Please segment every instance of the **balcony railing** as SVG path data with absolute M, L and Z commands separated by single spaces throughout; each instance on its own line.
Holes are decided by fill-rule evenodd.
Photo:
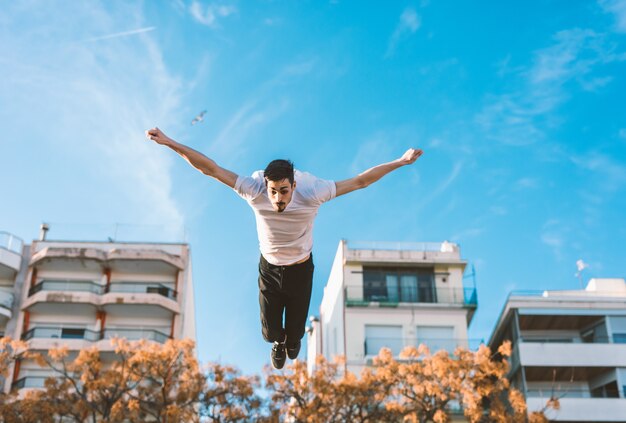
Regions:
M 451 338 L 431 338 L 411 339 L 387 337 L 367 337 L 364 342 L 364 352 L 366 356 L 373 356 L 378 354 L 381 348 L 389 348 L 396 357 L 405 347 L 410 346 L 418 347 L 421 344 L 426 345 L 432 353 L 443 350 L 453 353 L 459 346 L 474 351 L 478 349 L 480 345 L 484 343 L 483 339 Z
M 0 247 L 16 253 L 21 254 L 23 246 L 23 241 L 19 238 L 10 233 L 4 231 L 0 231 Z
M 600 388 L 591 390 L 582 388 L 568 389 L 567 387 L 556 385 L 554 389 L 550 388 L 544 389 L 535 389 L 531 388 L 526 390 L 526 397 L 536 397 L 549 398 L 553 396 L 560 398 L 620 398 L 620 390 L 613 388 Z M 623 395 L 626 397 L 626 388 Z
M 100 332 L 82 328 L 45 327 L 35 327 L 22 334 L 22 340 L 29 340 L 35 338 L 62 339 L 83 339 L 89 341 L 97 341 L 101 339 Z
M 110 292 L 139 293 L 155 293 L 166 297 L 175 300 L 177 296 L 175 290 L 165 285 L 152 282 L 112 282 L 110 288 Z
M 0 307 L 7 308 L 5 309 L 11 310 L 14 301 L 14 297 L 13 293 L 8 292 L 1 290 L 0 291 Z
M 89 292 L 97 294 L 102 294 L 104 291 L 104 286 L 95 282 L 86 280 L 42 280 L 42 281 L 33 286 L 29 290 L 29 297 L 41 291 L 57 291 L 80 292 Z
M 22 340 L 29 340 L 34 338 L 55 339 L 81 339 L 93 342 L 103 339 L 111 339 L 115 337 L 124 338 L 128 340 L 138 340 L 143 339 L 150 340 L 161 343 L 165 343 L 171 337 L 161 332 L 153 329 L 117 328 L 107 328 L 102 332 L 81 328 L 72 328 L 54 327 L 35 327 L 26 332 L 22 336 Z
M 561 343 L 584 344 L 594 343 L 603 344 L 609 343 L 622 344 L 626 344 L 626 334 L 622 333 L 616 333 L 611 336 L 596 336 L 592 338 L 574 337 L 552 337 L 548 336 L 538 337 L 523 337 L 519 340 L 524 343 Z
M 139 340 L 143 339 L 150 340 L 161 343 L 165 343 L 171 337 L 159 331 L 150 329 L 114 328 L 105 329 L 104 334 L 104 338 L 108 339 L 116 337 L 120 338 L 124 338 L 128 340 Z
M 477 294 L 475 288 L 447 288 L 425 287 L 395 290 L 391 292 L 373 292 L 373 290 L 368 290 L 362 285 L 350 285 L 345 287 L 345 297 L 347 306 L 353 306 L 368 305 L 374 302 L 384 306 L 395 306 L 401 303 L 430 303 L 447 304 L 471 306 L 475 307 L 477 304 Z
M 347 248 L 354 250 L 376 250 L 399 251 L 425 251 L 436 252 L 447 251 L 451 248 L 455 248 L 458 246 L 452 243 L 432 242 L 395 242 L 373 241 L 346 241 Z
M 12 390 L 16 390 L 26 388 L 43 388 L 45 385 L 45 381 L 49 378 L 54 376 L 27 376 L 19 379 L 13 382 L 11 386 Z
M 95 294 L 102 295 L 106 293 L 106 287 L 93 281 L 83 280 L 43 280 L 29 289 L 29 297 L 41 291 L 56 291 L 79 292 L 90 292 Z M 177 295 L 175 290 L 163 284 L 152 282 L 113 282 L 110 286 L 109 292 L 132 293 L 151 293 L 158 294 L 173 300 L 176 300 Z

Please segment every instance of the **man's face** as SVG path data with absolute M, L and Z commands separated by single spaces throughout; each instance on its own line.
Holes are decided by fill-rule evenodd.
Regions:
M 283 212 L 292 199 L 292 196 L 296 186 L 295 180 L 292 186 L 288 179 L 286 178 L 279 181 L 274 181 L 266 180 L 268 195 L 275 211 L 279 212 Z

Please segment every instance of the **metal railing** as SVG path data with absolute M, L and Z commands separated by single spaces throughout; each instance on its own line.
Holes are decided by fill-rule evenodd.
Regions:
M 100 332 L 82 328 L 69 328 L 50 326 L 39 326 L 30 329 L 22 335 L 22 340 L 29 340 L 35 338 L 62 339 L 83 339 L 89 341 L 97 341 L 101 339 Z
M 111 283 L 109 292 L 138 293 L 154 293 L 175 300 L 177 296 L 176 292 L 174 289 L 162 284 L 151 282 L 122 282 L 120 281 Z
M 14 299 L 14 294 L 6 291 L 0 290 L 0 307 L 7 308 L 5 309 L 11 310 L 13 305 Z
M 106 286 L 100 284 L 93 281 L 85 280 L 43 280 L 29 289 L 29 297 L 41 291 L 56 291 L 79 292 L 90 292 L 95 294 L 102 295 L 106 293 Z M 154 293 L 175 300 L 177 296 L 175 290 L 167 286 L 160 283 L 150 282 L 113 282 L 110 286 L 109 292 L 132 293 Z
M 399 251 L 425 251 L 438 252 L 447 251 L 448 248 L 454 248 L 458 245 L 454 243 L 430 242 L 396 242 L 374 241 L 351 241 L 345 240 L 345 244 L 349 249 L 358 250 L 376 250 Z
M 11 388 L 12 390 L 16 390 L 26 388 L 43 388 L 45 385 L 45 381 L 50 378 L 55 376 L 27 376 L 19 379 L 12 383 Z
M 523 343 L 556 343 L 579 344 L 590 344 L 594 343 L 603 344 L 609 343 L 622 344 L 626 344 L 626 334 L 617 333 L 610 336 L 596 336 L 592 338 L 574 337 L 551 337 L 547 336 L 539 337 L 521 337 L 520 340 Z
M 0 247 L 16 253 L 21 254 L 23 246 L 23 241 L 19 238 L 8 232 L 4 231 L 0 231 Z
M 58 291 L 81 292 L 89 292 L 97 294 L 102 294 L 104 291 L 104 286 L 89 280 L 43 280 L 29 288 L 29 297 L 41 291 Z
M 115 337 L 122 338 L 129 340 L 139 340 L 144 339 L 164 343 L 172 337 L 154 329 L 126 328 L 106 328 L 103 332 L 80 328 L 71 328 L 56 326 L 39 326 L 31 329 L 23 334 L 21 339 L 26 341 L 34 338 L 55 339 L 81 339 L 93 342 L 105 339 L 110 339 Z
M 363 285 L 349 285 L 344 288 L 346 305 L 350 306 L 367 305 L 373 302 L 391 306 L 400 303 L 432 303 L 477 306 L 477 297 L 476 288 L 438 288 L 433 286 L 429 287 L 404 287 L 396 288 L 390 292 L 376 292 L 372 289 L 368 289 Z
M 384 347 L 390 349 L 394 355 L 398 355 L 405 347 L 410 346 L 418 347 L 419 345 L 423 344 L 429 348 L 431 354 L 441 350 L 444 350 L 452 353 L 459 347 L 465 348 L 474 351 L 478 349 L 482 343 L 483 345 L 485 340 L 479 339 L 455 338 L 420 338 L 416 339 L 404 338 L 382 337 L 367 337 L 364 341 L 364 352 L 366 356 L 378 355 L 380 349 Z
M 553 388 L 540 389 L 532 388 L 526 390 L 526 397 L 536 397 L 549 398 L 553 396 L 560 398 L 620 398 L 620 389 L 610 388 L 585 389 L 579 387 L 571 389 L 566 387 L 568 386 L 558 385 Z M 626 397 L 626 391 L 622 394 Z
M 596 297 L 605 295 L 611 297 L 624 297 L 625 295 L 624 291 L 608 290 L 592 290 L 588 291 L 580 288 L 571 288 L 573 289 L 535 290 L 514 290 L 509 292 L 507 299 L 507 301 L 512 297 L 520 296 L 554 298 L 561 297 L 565 297 L 583 300 L 589 296 L 594 296 Z
M 151 329 L 144 329 L 110 328 L 104 330 L 104 338 L 108 339 L 116 337 L 120 338 L 124 338 L 128 340 L 139 340 L 143 339 L 155 341 L 161 343 L 165 343 L 169 339 L 171 339 L 171 337 L 159 331 Z

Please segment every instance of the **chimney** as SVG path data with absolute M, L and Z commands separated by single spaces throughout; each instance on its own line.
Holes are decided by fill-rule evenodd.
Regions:
M 40 232 L 39 241 L 44 241 L 46 240 L 46 236 L 49 229 L 49 225 L 46 223 L 42 223 L 40 227 Z

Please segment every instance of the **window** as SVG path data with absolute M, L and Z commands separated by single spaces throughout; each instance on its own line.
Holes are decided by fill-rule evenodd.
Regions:
M 616 343 L 622 344 L 626 344 L 626 333 L 614 333 L 613 336 L 613 342 Z
M 381 348 L 385 347 L 390 349 L 394 355 L 399 355 L 404 345 L 402 335 L 402 326 L 365 325 L 365 355 L 378 355 Z
M 616 381 L 613 381 L 601 386 L 591 389 L 591 398 L 619 398 L 618 386 Z
M 422 302 L 431 303 L 436 302 L 436 293 L 434 283 L 434 270 L 431 268 L 372 268 L 366 267 L 363 272 L 364 288 L 364 299 L 370 301 L 390 302 L 394 303 L 401 302 Z

